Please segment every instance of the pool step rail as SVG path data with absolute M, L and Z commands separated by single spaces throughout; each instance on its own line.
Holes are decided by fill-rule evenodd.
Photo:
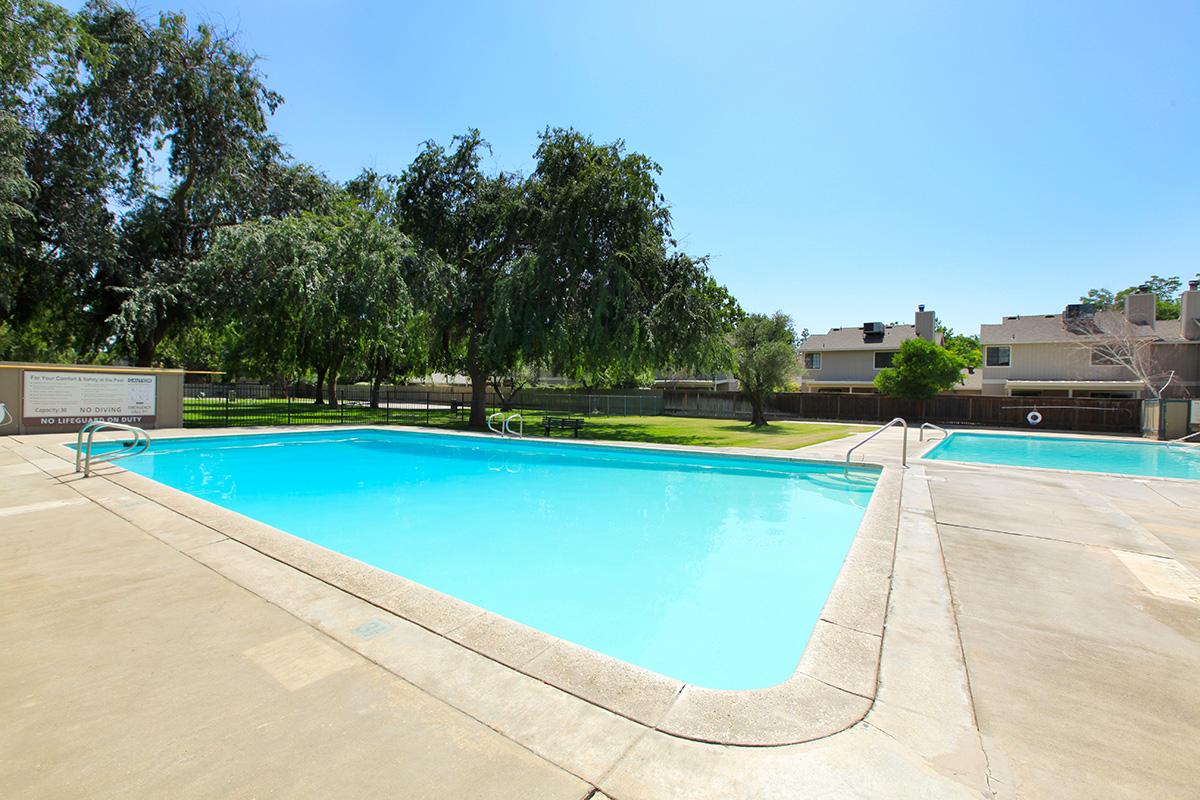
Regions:
M 76 449 L 75 472 L 82 472 L 85 478 L 89 476 L 92 466 L 102 463 L 109 463 L 127 457 L 145 452 L 150 447 L 151 439 L 148 433 L 142 428 L 119 423 L 98 420 L 85 424 L 77 434 Z M 133 439 L 121 442 L 122 448 L 92 456 L 93 439 L 96 433 L 104 430 L 117 430 L 133 433 Z M 87 434 L 86 445 L 83 438 Z
M 903 429 L 902 447 L 901 454 L 901 467 L 907 467 L 907 448 L 908 422 L 903 418 L 897 417 L 878 428 L 848 450 L 845 457 L 844 473 L 848 473 L 849 468 L 851 464 L 851 456 L 854 451 L 888 429 L 896 425 L 900 425 Z
M 502 436 L 512 435 L 518 438 L 523 438 L 523 418 L 521 414 L 517 413 L 505 417 L 506 412 L 496 412 L 488 416 L 486 422 L 488 430 L 493 433 Z M 514 421 L 518 422 L 518 427 L 517 431 L 513 431 L 511 426 Z M 503 417 L 498 428 L 495 426 L 494 421 Z

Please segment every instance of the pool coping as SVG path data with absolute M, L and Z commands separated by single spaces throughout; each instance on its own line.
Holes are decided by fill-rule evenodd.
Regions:
M 1003 464 L 928 457 L 952 435 L 958 433 L 1017 438 L 1065 439 L 1159 446 L 1173 446 L 1171 441 L 1147 440 L 1135 437 L 1097 436 L 1053 432 L 1037 433 L 1011 433 L 1000 430 L 951 429 L 947 436 L 934 441 L 914 459 L 925 465 L 945 464 L 966 468 L 997 468 L 1001 470 L 1025 470 L 1056 475 L 1085 475 L 1106 478 L 1115 478 L 1196 485 L 1200 480 L 1192 478 L 1183 478 L 1060 468 L 1025 465 Z M 1174 443 L 1175 445 L 1200 451 L 1200 444 L 1190 443 Z
M 870 710 L 876 697 L 884 627 L 886 622 L 900 511 L 902 471 L 893 467 L 855 464 L 855 468 L 879 469 L 879 478 L 845 560 L 792 676 L 776 686 L 750 690 L 719 690 L 690 685 L 550 635 L 507 618 L 124 469 L 108 463 L 92 473 L 108 481 L 306 575 L 409 622 L 457 646 L 638 724 L 679 738 L 714 744 L 761 747 L 792 745 L 827 737 L 857 724 Z M 391 426 L 310 426 L 221 429 L 176 429 L 156 432 L 155 438 L 190 438 L 260 434 L 368 430 L 492 438 L 489 434 Z M 768 453 L 752 448 L 712 448 L 636 443 L 556 440 L 556 444 L 642 449 L 841 466 L 841 462 L 805 457 L 794 450 Z M 39 448 L 73 466 L 74 453 L 60 435 L 37 436 Z

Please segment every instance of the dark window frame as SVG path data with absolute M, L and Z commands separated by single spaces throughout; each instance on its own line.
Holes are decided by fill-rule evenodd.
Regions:
M 985 347 L 985 357 L 984 366 L 989 367 L 1007 368 L 1012 366 L 1012 350 L 1011 346 L 1003 345 L 990 345 Z M 998 353 L 1001 351 L 1007 351 L 1007 357 L 1002 364 L 997 356 L 993 363 L 993 352 Z

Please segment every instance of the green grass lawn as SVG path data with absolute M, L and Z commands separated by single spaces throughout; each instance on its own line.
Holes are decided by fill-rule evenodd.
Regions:
M 748 447 L 787 450 L 799 448 L 870 430 L 866 427 L 815 423 L 773 422 L 763 428 L 754 428 L 742 421 L 662 416 L 624 416 L 620 417 L 588 417 L 579 438 L 714 447 Z M 542 429 L 532 424 L 528 414 L 526 433 L 541 436 Z M 572 435 L 563 431 L 552 434 L 555 438 Z
M 662 416 L 588 416 L 579 438 L 586 439 L 716 447 L 748 447 L 789 450 L 840 438 L 871 429 L 866 427 L 815 423 L 774 422 L 764 428 L 754 428 L 742 421 Z M 334 408 L 316 406 L 310 402 L 243 398 L 228 404 L 221 398 L 187 398 L 184 407 L 185 427 L 202 427 L 277 425 L 383 424 L 424 425 L 462 429 L 466 427 L 463 418 L 444 409 L 371 409 L 357 404 Z M 541 438 L 541 411 L 523 409 L 526 436 Z M 570 431 L 554 431 L 553 438 L 571 437 Z M 562 412 L 548 412 L 560 417 Z

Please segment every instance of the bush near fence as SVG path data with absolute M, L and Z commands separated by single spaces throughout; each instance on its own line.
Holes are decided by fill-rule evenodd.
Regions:
M 911 423 L 931 422 L 945 424 L 1032 429 L 1025 416 L 1036 408 L 1044 417 L 1038 429 L 1122 433 L 1137 433 L 1140 429 L 1142 400 L 1038 397 L 970 396 L 938 396 L 926 401 L 914 401 L 874 394 L 824 393 L 778 393 L 769 397 L 767 413 L 777 418 L 881 423 L 901 416 Z M 751 405 L 737 392 L 670 390 L 663 393 L 664 414 L 749 419 Z

